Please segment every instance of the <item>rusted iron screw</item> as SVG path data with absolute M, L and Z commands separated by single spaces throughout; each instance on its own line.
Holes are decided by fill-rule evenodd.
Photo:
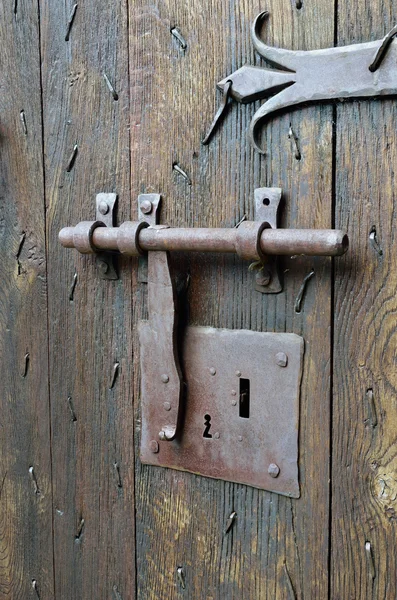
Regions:
M 276 354 L 276 362 L 278 366 L 282 367 L 286 367 L 288 363 L 288 357 L 284 352 L 280 352 Z
M 103 200 L 102 200 L 99 205 L 99 211 L 102 215 L 106 215 L 109 211 L 109 206 L 107 202 Z
M 255 279 L 257 285 L 265 287 L 269 285 L 271 281 L 271 273 L 267 270 L 261 270 L 256 273 Z
M 268 470 L 269 475 L 273 478 L 277 478 L 280 472 L 280 468 L 275 464 L 273 463 L 269 465 Z
M 153 207 L 152 202 L 146 199 L 147 200 L 143 200 L 140 205 L 141 212 L 144 214 L 150 214 L 152 211 Z
M 154 453 L 158 453 L 159 451 L 159 445 L 157 441 L 156 440 L 152 440 L 150 443 L 150 450 Z
M 165 374 L 164 374 L 162 375 L 161 376 L 161 381 L 165 384 L 169 382 L 169 376 Z

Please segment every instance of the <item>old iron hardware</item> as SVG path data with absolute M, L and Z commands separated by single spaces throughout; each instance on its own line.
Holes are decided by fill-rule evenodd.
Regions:
M 342 255 L 348 248 L 348 238 L 344 232 L 337 230 L 285 230 L 277 228 L 281 194 L 281 188 L 257 188 L 255 192 L 255 221 L 244 221 L 236 228 L 228 229 L 212 228 L 172 228 L 158 224 L 160 194 L 143 194 L 138 197 L 139 222 L 125 222 L 119 227 L 104 226 L 103 215 L 97 213 L 97 222 L 83 222 L 74 227 L 65 227 L 59 234 L 60 241 L 65 247 L 78 249 L 82 253 L 100 253 L 100 260 L 103 261 L 104 251 L 118 251 L 124 254 L 140 257 L 138 276 L 140 281 L 147 281 L 147 265 L 144 261 L 144 253 L 148 250 L 149 258 L 153 251 L 188 251 L 237 253 L 240 257 L 251 261 L 251 266 L 255 273 L 256 290 L 263 293 L 279 293 L 282 289 L 278 273 L 278 255 L 295 255 L 299 254 L 333 256 Z
M 113 227 L 115 224 L 115 215 L 117 204 L 117 195 L 112 193 L 99 193 L 96 197 L 96 220 L 104 223 L 108 227 Z M 115 255 L 108 252 L 100 252 L 96 254 L 96 259 L 99 272 L 102 279 L 113 280 L 117 280 L 118 278 L 116 267 L 116 260 Z
M 242 258 L 251 261 L 262 261 L 265 265 L 268 256 L 287 255 L 299 255 L 338 256 L 344 254 L 348 247 L 348 238 L 344 231 L 307 229 L 299 230 L 275 228 L 280 191 L 278 188 L 258 188 L 255 193 L 256 202 L 262 197 L 263 208 L 256 208 L 256 221 L 244 221 L 236 228 L 172 228 L 162 225 L 150 225 L 148 221 L 126 222 L 117 227 L 106 227 L 102 219 L 93 222 L 87 221 L 80 223 L 75 227 L 66 227 L 60 231 L 59 238 L 62 245 L 68 248 L 75 248 L 84 254 L 95 253 L 99 251 L 118 251 L 125 255 L 140 256 L 146 252 L 161 251 L 186 251 L 235 253 Z M 262 221 L 266 205 L 270 207 L 265 221 Z
M 298 455 L 299 395 L 304 347 L 303 339 L 295 334 L 262 333 L 244 330 L 215 329 L 207 327 L 187 327 L 183 334 L 180 358 L 186 387 L 186 398 L 179 409 L 180 425 L 175 439 L 170 442 L 159 440 L 158 432 L 163 430 L 164 419 L 170 409 L 170 395 L 166 388 L 172 381 L 164 382 L 163 365 L 157 362 L 158 354 L 155 350 L 156 329 L 149 312 L 149 321 L 140 323 L 139 327 L 142 377 L 141 396 L 142 413 L 141 458 L 143 463 L 187 471 L 206 476 L 249 485 L 292 497 L 299 498 Z M 163 332 L 157 329 L 157 337 Z M 178 377 L 173 382 L 178 386 Z
M 397 31 L 396 27 L 382 40 L 346 46 L 309 51 L 293 51 L 269 46 L 260 38 L 260 30 L 263 22 L 268 16 L 269 12 L 261 12 L 254 21 L 251 32 L 253 44 L 257 52 L 276 69 L 270 69 L 245 65 L 218 83 L 217 87 L 229 96 L 239 102 L 246 103 L 265 98 L 275 94 L 258 109 L 250 123 L 249 138 L 252 144 L 260 153 L 264 153 L 259 144 L 259 124 L 275 112 L 292 106 L 310 102 L 341 99 L 395 95 L 397 91 L 397 42 L 392 40 Z M 214 122 L 209 132 L 214 130 Z M 209 141 L 207 136 L 204 142 Z
M 299 397 L 304 346 L 303 339 L 295 335 L 223 330 L 201 327 L 187 327 L 181 337 L 181 346 L 178 354 L 176 335 L 177 303 L 174 284 L 170 275 L 168 252 L 153 251 L 148 253 L 148 290 L 149 320 L 139 323 L 142 413 L 141 460 L 146 464 L 184 470 L 210 477 L 243 483 L 293 497 L 299 497 L 298 456 Z M 265 189 L 255 190 L 255 212 L 259 222 L 265 213 L 270 225 L 276 223 L 281 189 Z M 137 199 L 140 218 L 152 223 L 157 223 L 160 197 L 156 195 L 142 195 Z M 186 385 L 183 389 L 180 360 Z
M 158 224 L 160 198 L 159 194 L 143 194 L 138 198 L 139 222 L 125 222 L 119 227 L 106 226 L 101 211 L 97 221 L 81 223 L 75 227 L 64 228 L 59 235 L 62 244 L 86 254 L 112 250 L 134 256 L 148 255 L 148 288 L 149 320 L 141 322 L 139 328 L 142 381 L 142 424 L 141 457 L 145 463 L 190 471 L 207 476 L 243 483 L 293 497 L 299 497 L 298 455 L 299 394 L 304 346 L 303 339 L 297 335 L 224 330 L 202 327 L 187 327 L 182 335 L 180 349 L 177 343 L 177 312 L 175 288 L 169 269 L 169 250 L 234 252 L 243 258 L 257 262 L 260 269 L 267 269 L 256 289 L 269 286 L 274 293 L 281 290 L 274 261 L 277 254 L 341 255 L 347 250 L 348 240 L 344 232 L 332 230 L 277 230 L 277 220 L 281 191 L 277 188 L 255 189 L 255 221 L 241 223 L 237 229 L 174 229 Z

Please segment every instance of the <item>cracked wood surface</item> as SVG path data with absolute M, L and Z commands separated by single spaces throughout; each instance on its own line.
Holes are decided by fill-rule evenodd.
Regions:
M 0 359 L 0 599 L 26 600 L 38 591 L 42 600 L 52 599 L 54 593 L 52 531 L 52 510 L 47 327 L 47 283 L 45 249 L 45 219 L 42 144 L 39 24 L 37 9 L 27 2 L 4 2 L 0 4 L 0 146 Z
M 336 135 L 336 227 L 346 227 L 351 240 L 349 256 L 336 263 L 335 296 L 333 452 L 332 481 L 332 576 L 331 599 L 371 599 L 388 600 L 397 597 L 397 555 L 396 551 L 397 481 L 396 438 L 397 423 L 395 403 L 397 385 L 396 372 L 396 293 L 397 279 L 395 265 L 397 246 L 395 231 L 396 204 L 395 183 L 395 168 L 397 157 L 395 124 L 397 117 L 396 100 L 385 100 L 381 102 L 357 102 L 337 108 Z M 397 5 L 381 0 L 375 0 L 371 3 L 357 2 L 351 4 L 339 3 L 338 20 L 338 45 L 381 37 L 397 23 Z
M 42 0 L 41 5 L 43 77 L 43 104 L 46 166 L 50 371 L 54 507 L 54 557 L 56 598 L 71 600 L 133 598 L 135 593 L 134 530 L 134 483 L 131 340 L 131 263 L 121 260 L 119 281 L 101 280 L 94 260 L 74 253 L 64 252 L 58 241 L 58 231 L 65 225 L 95 218 L 97 192 L 118 193 L 120 200 L 119 219 L 129 220 L 129 131 L 128 46 L 126 1 L 110 2 L 106 0 L 79 2 L 66 41 L 65 34 L 72 4 L 51 0 Z M 109 81 L 117 96 L 110 90 Z

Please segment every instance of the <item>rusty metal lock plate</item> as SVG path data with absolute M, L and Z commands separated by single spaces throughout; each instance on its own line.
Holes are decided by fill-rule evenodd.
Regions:
M 181 359 L 186 391 L 182 413 L 182 424 L 174 441 L 160 441 L 158 435 L 164 421 L 164 413 L 168 408 L 161 373 L 153 377 L 153 369 L 144 369 L 151 356 L 150 338 L 147 334 L 148 322 L 140 322 L 142 385 L 142 420 L 141 459 L 143 463 L 187 471 L 205 476 L 249 485 L 295 498 L 299 497 L 298 455 L 299 397 L 304 348 L 304 340 L 295 334 L 263 333 L 244 330 L 230 330 L 201 327 L 187 327 L 184 337 Z

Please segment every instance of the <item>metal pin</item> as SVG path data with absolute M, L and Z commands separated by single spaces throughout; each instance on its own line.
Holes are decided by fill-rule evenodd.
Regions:
M 34 578 L 32 581 L 32 587 L 36 594 L 37 598 L 41 598 L 40 597 L 38 589 L 37 582 Z
M 75 289 L 77 282 L 77 272 L 75 272 L 70 290 L 69 296 L 69 300 L 72 301 L 74 300 L 74 295 Z
M 223 117 L 227 107 L 232 85 L 232 81 L 228 80 L 225 84 L 223 90 L 223 95 L 221 104 L 218 109 L 211 125 L 207 134 L 202 142 L 203 145 L 207 145 L 210 141 L 218 126 L 222 117 Z
M 27 127 L 25 113 L 23 109 L 20 113 L 20 119 L 22 124 L 24 135 L 27 136 L 28 132 Z
M 230 515 L 227 521 L 225 532 L 225 535 L 230 531 L 237 517 L 237 513 L 233 511 Z
M 377 253 L 381 256 L 383 255 L 383 251 L 381 247 L 377 238 L 377 232 L 375 227 L 374 225 L 371 229 L 369 237 L 370 239 L 371 244 Z
M 72 422 L 76 422 L 77 420 L 77 418 L 74 409 L 72 401 L 72 398 L 69 396 L 67 400 L 68 400 L 68 404 L 71 415 L 71 418 Z
M 383 39 L 381 45 L 377 51 L 372 63 L 369 67 L 370 72 L 375 72 L 381 64 L 386 54 L 391 42 L 393 38 L 397 33 L 397 24 Z
M 113 592 L 115 599 L 116 600 L 122 600 L 122 596 L 120 594 L 116 585 L 114 585 L 113 588 Z
M 76 143 L 67 163 L 66 172 L 68 172 L 69 173 L 72 169 L 74 165 L 78 152 L 78 146 Z
M 287 582 L 288 592 L 289 590 L 289 595 L 291 600 L 296 600 L 296 594 L 294 589 L 292 583 L 286 564 L 285 562 L 284 565 L 284 569 Z
M 77 2 L 72 8 L 70 15 L 68 20 L 66 33 L 65 38 L 65 42 L 69 41 L 70 34 L 71 30 L 74 20 L 78 6 Z
M 105 72 L 103 72 L 103 76 L 107 85 L 107 86 L 113 97 L 115 101 L 118 101 L 119 97 L 117 93 Z
M 34 491 L 36 495 L 39 495 L 40 493 L 36 476 L 34 472 L 34 470 L 33 466 L 30 466 L 29 469 L 29 473 L 33 483 L 34 487 Z
M 118 373 L 120 364 L 121 363 L 117 362 L 114 364 L 112 377 L 110 386 L 109 390 L 113 389 Z
M 295 156 L 296 160 L 301 160 L 301 153 L 299 144 L 299 140 L 296 133 L 295 132 L 292 127 L 292 124 L 290 124 L 288 135 L 289 139 L 293 140 L 295 147 Z M 299 7 L 296 8 L 301 8 L 301 6 Z
M 173 169 L 181 175 L 186 181 L 189 186 L 193 185 L 192 184 L 191 180 L 187 174 L 177 163 L 173 163 Z
M 21 377 L 24 378 L 25 378 L 28 372 L 29 363 L 30 357 L 29 353 L 26 353 L 24 357 L 24 364 L 23 369 L 21 373 Z
M 306 290 L 308 282 L 314 277 L 315 273 L 316 272 L 312 269 L 310 273 L 305 277 L 299 290 L 295 303 L 295 310 L 296 314 L 301 312 L 302 303 Z
M 247 217 L 245 213 L 242 218 L 240 220 L 235 226 L 235 228 L 238 228 L 241 224 L 243 222 L 247 219 Z
M 178 579 L 180 584 L 183 589 L 186 589 L 185 578 L 183 567 L 178 567 L 177 569 L 177 573 Z
M 373 429 L 377 426 L 378 422 L 375 403 L 373 389 L 371 389 L 371 388 L 367 390 L 366 395 L 368 402 L 371 414 L 371 423 Z
M 118 488 L 122 488 L 122 484 L 121 479 L 119 466 L 117 462 L 114 463 L 114 467 L 115 473 L 117 486 Z
M 369 568 L 369 573 L 372 580 L 374 580 L 376 576 L 375 566 L 374 561 L 371 545 L 371 543 L 367 541 L 365 544 L 365 548 L 366 552 L 368 566 Z
M 185 50 L 187 47 L 187 43 L 180 31 L 177 27 L 173 27 L 170 31 L 171 31 L 171 33 L 177 40 L 182 50 Z
M 77 532 L 77 536 L 76 534 L 75 539 L 76 541 L 80 541 L 82 533 L 84 528 L 85 522 L 84 518 L 81 518 L 79 526 Z
M 16 255 L 16 259 L 18 260 L 20 256 L 24 242 L 26 237 L 26 233 L 24 232 L 22 232 L 19 242 L 19 243 Z

